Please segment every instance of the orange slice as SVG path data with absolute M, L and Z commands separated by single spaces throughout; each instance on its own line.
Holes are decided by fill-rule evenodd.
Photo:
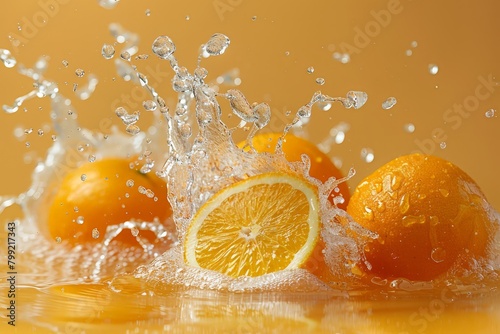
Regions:
M 306 180 L 286 173 L 274 172 L 252 177 L 234 184 L 220 191 L 201 207 L 190 224 L 184 243 L 184 255 L 187 265 L 217 271 L 232 277 L 249 276 L 254 277 L 286 269 L 299 268 L 305 264 L 312 253 L 318 241 L 320 231 L 319 202 L 316 188 Z

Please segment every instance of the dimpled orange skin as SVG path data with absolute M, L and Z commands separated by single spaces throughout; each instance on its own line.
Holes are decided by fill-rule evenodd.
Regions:
M 319 150 L 316 145 L 306 140 L 288 133 L 282 147 L 286 159 L 291 162 L 302 161 L 301 154 L 305 154 L 311 159 L 311 165 L 309 175 L 323 182 L 327 181 L 332 176 L 338 179 L 343 177 L 341 171 L 336 167 L 328 156 Z M 252 139 L 252 144 L 258 152 L 263 152 L 274 153 L 278 139 L 283 135 L 280 133 L 266 133 L 257 135 Z M 346 182 L 342 182 L 338 187 L 341 195 L 344 197 L 344 202 L 339 204 L 338 207 L 345 210 L 350 196 L 349 189 Z M 237 146 L 242 147 L 246 144 L 244 141 Z
M 166 183 L 152 172 L 144 174 L 139 171 L 138 167 L 130 168 L 132 160 L 117 158 L 109 158 L 90 163 L 86 163 L 65 175 L 49 209 L 48 222 L 48 229 L 50 236 L 53 240 L 58 237 L 72 245 L 93 242 L 102 242 L 107 226 L 114 225 L 133 219 L 151 221 L 156 217 L 161 221 L 165 221 L 172 213 L 167 197 Z M 136 239 L 128 229 L 121 232 L 116 239 L 125 243 L 138 245 Z M 141 186 L 155 193 L 152 199 L 138 190 Z M 153 232 L 142 232 L 138 235 L 145 237 L 152 242 L 155 238 Z M 99 238 L 93 238 L 91 232 L 95 227 L 99 230 Z M 78 217 L 83 217 L 83 224 L 77 224 Z M 132 186 L 126 184 L 130 180 L 134 181 Z M 81 179 L 85 174 L 85 181 Z
M 372 267 L 370 271 L 363 263 L 359 265 L 366 273 L 383 278 L 404 278 L 412 280 L 431 280 L 446 272 L 456 263 L 465 265 L 468 259 L 485 256 L 498 222 L 486 198 L 472 178 L 452 163 L 437 157 L 419 154 L 412 154 L 395 159 L 378 169 L 359 184 L 350 200 L 347 211 L 359 224 L 379 234 L 379 238 L 368 243 L 365 249 L 366 258 Z

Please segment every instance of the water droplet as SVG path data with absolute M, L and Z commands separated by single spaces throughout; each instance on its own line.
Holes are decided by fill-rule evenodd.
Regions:
M 163 59 L 167 59 L 169 57 L 174 53 L 176 49 L 175 45 L 171 39 L 167 36 L 162 35 L 156 38 L 152 46 L 152 50 L 154 54 Z
M 131 57 L 131 54 L 127 51 L 125 51 L 121 53 L 120 56 L 123 60 L 130 61 Z
M 402 222 L 403 226 L 408 227 L 409 227 L 416 224 L 424 224 L 426 220 L 426 219 L 424 215 L 413 216 L 415 215 L 407 215 L 402 218 Z
M 431 227 L 435 228 L 437 226 L 440 224 L 439 218 L 436 216 L 431 216 L 429 217 L 430 219 L 430 223 Z M 435 229 L 434 230 L 435 232 Z
M 125 125 L 130 125 L 134 124 L 138 121 L 140 116 L 140 112 L 139 111 L 135 111 L 131 114 L 128 113 L 125 108 L 121 107 L 118 107 L 115 111 L 115 113 L 122 121 Z
M 332 106 L 332 103 L 328 102 L 318 102 L 317 106 L 321 109 L 321 110 L 326 111 L 330 110 Z
M 132 135 L 135 135 L 139 133 L 140 131 L 140 127 L 134 124 L 129 124 L 128 126 L 127 124 L 125 131 L 128 133 Z
M 314 73 L 315 70 L 314 67 L 310 66 L 312 67 L 308 67 L 307 69 L 307 73 L 311 74 Z
M 203 67 L 199 67 L 195 69 L 194 72 L 195 77 L 199 78 L 200 79 L 204 79 L 208 75 L 208 71 L 204 68 Z
M 386 208 L 386 206 L 384 202 L 380 201 L 377 202 L 377 206 L 376 208 L 378 212 L 384 212 Z
M 96 161 L 96 156 L 94 155 L 89 155 L 88 159 L 89 163 L 90 161 L 91 163 Z
M 412 41 L 410 45 L 411 45 L 412 48 L 416 48 L 418 45 L 417 41 Z
M 186 15 L 185 18 L 186 21 L 189 21 L 190 20 L 190 16 L 188 15 Z
M 428 67 L 429 73 L 433 75 L 437 74 L 439 70 L 438 66 L 434 64 L 429 64 Z
M 345 102 L 344 105 L 347 108 L 353 107 L 356 109 L 358 109 L 362 107 L 366 102 L 368 98 L 368 96 L 365 92 L 359 91 L 349 91 L 346 96 L 347 100 L 347 105 Z
M 85 71 L 83 69 L 79 68 L 75 71 L 76 76 L 81 78 L 82 77 L 85 75 Z
M 406 193 L 400 198 L 399 205 L 399 210 L 401 214 L 403 214 L 407 213 L 410 207 L 409 196 L 409 195 L 410 194 Z
M 285 51 L 285 56 L 289 56 L 290 54 L 290 52 L 289 51 Z
M 252 21 L 256 21 L 257 17 L 258 16 L 252 16 Z
M 364 162 L 369 163 L 373 162 L 374 158 L 374 153 L 372 149 L 370 148 L 362 148 L 361 153 L 361 158 Z
M 231 108 L 234 114 L 246 122 L 252 123 L 257 120 L 257 118 L 252 108 L 244 95 L 241 91 L 235 89 L 227 90 L 226 97 L 229 99 Z
M 485 116 L 488 118 L 492 118 L 496 116 L 496 110 L 494 109 L 490 109 L 485 112 Z
M 320 77 L 315 80 L 318 85 L 324 85 L 325 83 L 325 79 Z
M 415 130 L 415 125 L 412 123 L 408 123 L 404 125 L 404 130 L 409 133 L 413 133 Z
M 443 141 L 442 143 L 441 141 L 439 145 L 441 149 L 445 149 L 447 147 L 447 143 Z
M 95 227 L 92 231 L 92 238 L 97 239 L 99 238 L 100 234 L 98 229 L 96 228 Z
M 396 98 L 392 97 L 388 97 L 382 104 L 382 108 L 385 110 L 391 109 L 397 102 Z
M 15 58 L 11 55 L 10 51 L 5 49 L 0 49 L 0 59 L 6 68 L 11 68 L 15 66 L 17 62 Z
M 217 33 L 213 35 L 212 36 L 204 46 L 203 49 L 204 53 L 206 52 L 207 56 L 217 56 L 223 54 L 227 48 L 230 44 L 230 39 L 226 36 L 223 34 Z
M 305 106 L 300 107 L 297 113 L 298 116 L 303 118 L 307 118 L 311 116 L 311 107 L 307 105 L 303 105 Z
M 118 4 L 120 0 L 99 0 L 99 5 L 104 8 L 108 9 L 112 9 L 113 8 Z
M 445 198 L 449 196 L 449 190 L 445 189 L 441 189 L 440 187 L 439 191 L 444 198 L 445 196 Z
M 81 178 L 81 181 L 86 181 L 87 177 L 87 175 L 86 174 L 82 174 L 80 178 Z
M 121 118 L 126 115 L 128 114 L 128 113 L 124 107 L 117 107 L 115 110 L 115 114 L 119 117 Z
M 57 244 L 58 242 L 58 244 L 62 242 L 62 241 L 61 237 L 56 237 L 55 240 Z
M 154 101 L 150 100 L 147 100 L 143 102 L 143 106 L 145 110 L 149 111 L 153 111 L 157 109 L 157 105 Z
M 38 129 L 37 133 L 39 136 L 43 136 L 44 135 L 44 131 L 42 129 Z
M 349 63 L 350 61 L 350 56 L 348 53 L 344 53 L 334 52 L 333 54 L 333 58 L 338 61 L 344 64 Z
M 139 229 L 138 229 L 135 227 L 134 226 L 131 230 L 131 234 L 135 237 L 137 237 L 139 234 Z
M 179 129 L 180 133 L 180 134 L 182 137 L 187 139 L 188 138 L 192 135 L 192 130 L 190 125 L 186 123 L 184 124 L 182 124 Z
M 443 262 L 446 258 L 446 251 L 440 247 L 438 247 L 431 250 L 431 258 L 434 262 L 439 263 Z
M 149 17 L 151 14 L 151 13 L 150 9 L 146 9 L 145 11 L 145 15 Z
M 80 225 L 82 225 L 84 222 L 84 218 L 83 216 L 79 216 L 77 217 L 75 222 Z
M 109 59 L 113 58 L 114 54 L 115 54 L 115 50 L 113 46 L 108 44 L 104 44 L 101 51 L 102 56 L 106 59 Z
M 126 186 L 129 187 L 133 187 L 134 185 L 134 180 L 130 179 L 126 181 Z
M 62 60 L 62 63 L 64 67 L 68 67 L 69 66 L 69 62 L 66 60 Z
M 405 178 L 405 177 L 402 173 L 398 171 L 394 171 L 392 174 L 391 183 L 391 189 L 395 191 L 396 190 L 398 190 L 401 186 Z
M 408 49 L 405 51 L 406 56 L 411 56 L 413 52 L 412 50 Z
M 374 218 L 373 210 L 367 206 L 365 206 L 364 209 L 363 216 L 370 221 L 372 221 Z
M 147 54 L 140 54 L 134 57 L 136 58 L 133 59 L 138 60 L 145 60 L 149 58 L 149 55 Z

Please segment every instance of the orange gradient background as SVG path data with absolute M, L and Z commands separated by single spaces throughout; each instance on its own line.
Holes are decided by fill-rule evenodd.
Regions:
M 101 45 L 114 42 L 108 31 L 108 23 L 115 22 L 140 35 L 139 54 L 149 54 L 151 58 L 134 62 L 149 78 L 151 84 L 165 97 L 174 97 L 170 87 L 171 69 L 151 53 L 151 44 L 158 35 L 169 35 L 177 45 L 176 56 L 181 64 L 192 70 L 195 66 L 198 49 L 214 32 L 225 33 L 231 40 L 231 45 L 223 56 L 206 59 L 201 63 L 210 71 L 209 79 L 235 67 L 239 69 L 242 82 L 240 88 L 251 102 L 268 102 L 274 113 L 269 130 L 281 131 L 286 110 L 296 111 L 317 90 L 332 96 L 344 96 L 348 90 L 362 90 L 370 95 L 367 104 L 358 111 L 335 105 L 327 112 L 316 109 L 305 133 L 316 142 L 326 139 L 330 128 L 342 121 L 351 125 L 343 144 L 334 146 L 330 156 L 340 158 L 343 172 L 354 166 L 358 174 L 349 182 L 352 190 L 364 176 L 395 157 L 420 149 L 451 160 L 474 178 L 496 208 L 500 208 L 500 179 L 496 175 L 500 167 L 497 146 L 500 142 L 500 118 L 486 118 L 485 113 L 490 108 L 500 110 L 500 85 L 485 87 L 483 80 L 500 81 L 500 47 L 495 38 L 500 26 L 497 16 L 500 5 L 492 1 L 450 3 L 406 0 L 372 1 L 368 5 L 348 1 L 316 1 L 299 3 L 233 0 L 196 1 L 121 1 L 111 10 L 100 7 L 97 1 L 48 0 L 10 2 L 0 14 L 0 48 L 10 49 L 20 63 L 31 66 L 41 54 L 51 58 L 46 77 L 58 83 L 63 94 L 73 100 L 83 127 L 109 132 L 108 120 L 122 127 L 113 111 L 118 104 L 127 107 L 129 111 L 141 110 L 139 89 L 117 77 L 113 62 L 100 56 Z M 26 189 L 30 183 L 30 173 L 37 158 L 42 158 L 52 142 L 49 133 L 39 137 L 36 131 L 49 121 L 49 101 L 37 99 L 26 103 L 27 112 L 2 115 L 0 156 L 4 161 L 0 168 L 1 194 L 16 194 Z M 12 69 L 0 67 L 0 103 L 9 103 L 31 89 L 32 82 Z M 90 72 L 96 74 L 100 80 L 96 91 L 88 101 L 78 101 L 72 90 L 74 84 L 84 85 Z M 331 57 L 334 51 L 351 53 L 351 61 L 345 65 Z M 371 163 L 364 162 L 359 154 L 363 148 L 372 148 L 375 158 Z M 380 104 L 391 95 L 399 101 L 391 110 L 383 110 Z M 20 140 L 12 136 L 15 127 L 35 130 Z M 435 76 L 429 73 L 428 64 L 438 64 L 439 71 Z M 409 134 L 403 128 L 408 123 L 414 124 L 416 130 Z M 81 79 L 74 74 L 78 67 L 87 74 Z M 465 105 L 462 114 L 453 111 L 454 105 Z M 14 46 L 9 36 L 20 39 L 22 45 Z M 320 77 L 326 80 L 322 87 L 314 81 Z M 305 70 L 311 65 L 315 70 L 312 75 Z M 146 127 L 147 115 L 138 124 Z M 439 148 L 441 140 L 446 142 L 446 149 Z M 419 45 L 412 49 L 411 42 L 416 41 Z M 63 59 L 69 63 L 68 68 L 62 65 Z M 412 56 L 405 55 L 408 49 L 412 50 Z M 121 50 L 118 44 L 116 58 Z
M 273 118 L 267 131 L 281 131 L 287 119 L 286 111 L 296 112 L 318 90 L 331 96 L 344 96 L 350 89 L 368 92 L 369 99 L 364 108 L 347 110 L 337 103 L 327 113 L 315 107 L 310 123 L 302 132 L 316 143 L 328 137 L 330 129 L 343 121 L 350 125 L 344 143 L 334 146 L 329 156 L 343 162 L 341 168 L 345 174 L 353 166 L 358 173 L 348 182 L 352 192 L 360 180 L 391 159 L 420 149 L 452 161 L 474 178 L 495 208 L 500 210 L 500 181 L 499 172 L 500 117 L 487 118 L 485 114 L 488 109 L 500 109 L 500 61 L 500 45 L 498 41 L 500 2 L 490 0 L 466 1 L 383 0 L 365 2 L 348 0 L 328 1 L 307 1 L 219 0 L 199 1 L 121 0 L 113 10 L 102 8 L 96 0 L 23 0 L 5 2 L 0 15 L 0 49 L 9 49 L 19 62 L 31 68 L 40 55 L 50 56 L 50 63 L 45 77 L 58 83 L 62 94 L 73 100 L 82 127 L 109 133 L 111 123 L 125 130 L 113 109 L 122 105 L 130 111 L 143 110 L 141 103 L 146 96 L 140 89 L 118 77 L 112 60 L 101 57 L 101 46 L 115 42 L 108 30 L 109 23 L 115 22 L 140 36 L 139 54 L 148 54 L 150 59 L 134 61 L 158 92 L 170 102 L 175 97 L 171 89 L 172 69 L 151 53 L 151 44 L 158 35 L 169 35 L 177 46 L 176 58 L 191 71 L 195 68 L 199 47 L 215 32 L 226 34 L 232 42 L 224 55 L 203 60 L 201 64 L 209 70 L 208 81 L 231 69 L 238 67 L 242 81 L 240 87 L 250 102 L 267 102 L 273 110 Z M 472 299 L 471 303 L 451 304 L 450 299 L 416 299 L 412 296 L 405 299 L 395 299 L 384 302 L 336 299 L 320 301 L 323 296 L 296 299 L 311 318 L 321 318 L 324 330 L 347 330 L 375 333 L 412 332 L 498 332 L 498 296 Z M 50 130 L 40 137 L 36 132 L 50 124 L 50 103 L 48 99 L 32 99 L 16 114 L 0 113 L 0 195 L 17 194 L 29 188 L 31 173 L 38 159 L 43 159 L 52 142 Z M 133 321 L 139 331 L 148 324 L 161 330 L 164 313 L 150 313 L 141 304 L 123 308 L 131 300 L 128 294 L 113 294 L 113 301 L 100 312 L 111 323 L 101 328 L 126 331 Z M 20 295 L 19 305 L 35 305 L 43 322 L 64 322 L 68 318 L 83 315 L 80 303 L 67 304 L 67 297 L 54 298 L 62 288 L 54 287 L 50 294 L 36 291 Z M 0 104 L 9 104 L 32 89 L 32 80 L 0 65 Z M 84 86 L 90 73 L 96 74 L 100 81 L 94 94 L 86 101 L 78 100 L 73 91 L 74 85 Z M 186 313 L 189 321 L 197 307 L 192 299 L 172 298 L 172 310 Z M 229 301 L 220 297 L 203 299 L 211 307 L 242 306 L 228 297 Z M 435 300 L 444 305 L 435 318 L 426 318 L 419 312 L 433 309 Z M 333 59 L 333 52 L 349 52 L 351 60 L 345 64 Z M 381 103 L 392 95 L 399 101 L 391 110 L 382 110 Z M 374 150 L 374 160 L 369 164 L 360 157 L 363 148 Z M 142 111 L 138 125 L 145 130 L 152 116 Z M 166 302 L 153 299 L 146 300 L 162 312 Z M 32 133 L 16 138 L 13 131 L 33 128 Z M 434 75 L 429 73 L 428 64 L 436 64 L 440 70 Z M 207 322 L 214 327 L 232 322 L 227 316 L 222 322 Z M 404 128 L 410 122 L 416 127 L 413 133 L 406 132 Z M 10 210 L 1 217 L 7 219 L 19 214 Z M 224 117 L 229 114 L 228 103 L 223 101 Z M 258 296 L 242 294 L 238 297 L 258 300 Z M 81 68 L 87 73 L 81 78 L 74 73 Z M 324 78 L 325 85 L 316 84 L 316 78 Z M 295 311 L 285 303 L 283 312 Z M 115 58 L 119 56 L 121 45 L 117 45 Z M 279 306 L 270 309 L 279 316 Z M 13 45 L 12 38 L 20 40 L 20 45 Z M 445 149 L 439 148 L 439 142 L 446 142 Z M 307 68 L 313 66 L 315 71 L 309 75 Z

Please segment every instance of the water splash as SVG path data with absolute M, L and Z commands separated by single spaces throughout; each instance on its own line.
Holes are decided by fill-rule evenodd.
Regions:
M 321 234 L 326 244 L 325 251 L 328 269 L 340 279 L 352 281 L 352 269 L 356 262 L 363 261 L 363 240 L 377 237 L 351 220 L 345 212 L 332 205 L 329 199 L 339 184 L 354 175 L 354 169 L 342 180 L 330 179 L 323 184 L 308 175 L 310 163 L 306 155 L 302 162 L 288 163 L 282 151 L 282 144 L 287 132 L 299 124 L 304 124 L 312 115 L 314 105 L 323 106 L 338 102 L 346 108 L 360 109 L 367 101 L 368 94 L 358 91 L 349 91 L 345 97 L 331 97 L 318 91 L 313 94 L 311 100 L 297 110 L 291 122 L 284 127 L 283 135 L 276 146 L 275 154 L 259 154 L 254 150 L 244 151 L 235 146 L 232 137 L 233 131 L 251 125 L 246 144 L 251 148 L 251 137 L 269 123 L 270 107 L 265 103 L 250 103 L 241 91 L 234 89 L 219 93 L 219 87 L 207 84 L 208 71 L 201 66 L 202 58 L 223 55 L 230 43 L 226 35 L 215 34 L 200 49 L 195 70 L 191 73 L 184 67 L 179 65 L 175 55 L 175 43 L 167 36 L 160 36 L 153 43 L 152 50 L 155 55 L 168 62 L 173 71 L 172 88 L 178 94 L 176 107 L 170 109 L 164 100 L 148 82 L 148 78 L 130 64 L 131 56 L 137 52 L 135 35 L 111 26 L 110 30 L 118 42 L 126 44 L 121 54 L 127 54 L 126 59 L 115 59 L 120 76 L 136 83 L 149 93 L 150 98 L 143 103 L 144 109 L 163 119 L 165 126 L 157 132 L 167 135 L 166 141 L 160 137 L 146 138 L 146 134 L 137 127 L 139 112 L 130 113 L 121 106 L 115 111 L 133 137 L 115 133 L 105 139 L 79 127 L 76 121 L 76 112 L 69 101 L 58 93 L 55 84 L 42 78 L 43 61 L 33 70 L 26 70 L 34 80 L 41 81 L 45 88 L 32 94 L 38 97 L 50 96 L 53 104 L 54 127 L 59 138 L 68 138 L 63 140 L 56 140 L 45 161 L 38 166 L 33 175 L 34 181 L 29 191 L 16 198 L 6 198 L 3 205 L 7 207 L 18 203 L 24 207 L 34 232 L 45 223 L 42 218 L 48 199 L 46 187 L 60 178 L 56 166 L 64 163 L 70 154 L 77 162 L 87 160 L 91 156 L 98 159 L 112 153 L 140 155 L 146 161 L 140 171 L 153 171 L 156 161 L 166 162 L 158 173 L 167 179 L 169 199 L 173 206 L 176 231 L 172 232 L 157 222 L 126 222 L 97 232 L 105 235 L 104 241 L 89 260 L 92 264 L 90 274 L 97 281 L 115 260 L 123 260 L 123 257 L 113 257 L 115 249 L 111 246 L 115 236 L 127 229 L 135 236 L 140 229 L 156 231 L 157 237 L 170 242 L 159 249 L 143 240 L 137 240 L 142 247 L 139 258 L 156 259 L 153 263 L 138 267 L 133 276 L 144 280 L 154 288 L 192 287 L 239 291 L 289 290 L 298 288 L 320 290 L 329 288 L 305 270 L 282 272 L 253 279 L 246 278 L 232 279 L 197 268 L 188 268 L 183 264 L 181 244 L 175 243 L 183 238 L 193 215 L 217 191 L 247 177 L 276 170 L 302 175 L 317 186 L 321 202 L 323 227 Z M 226 99 L 233 113 L 240 121 L 240 126 L 230 130 L 221 120 L 222 111 L 218 99 Z M 335 144 L 341 144 L 350 126 L 340 124 L 329 134 Z M 167 142 L 162 159 L 150 159 L 150 147 L 158 142 Z M 83 143 L 90 148 L 84 152 L 74 149 Z M 66 258 L 60 251 L 53 254 Z M 366 153 L 365 161 L 372 159 Z M 35 254 L 35 247 L 28 250 Z M 44 251 L 50 248 L 46 242 Z
M 116 58 L 115 61 L 116 70 L 119 76 L 123 78 L 126 81 L 132 81 L 136 83 L 139 82 L 135 69 L 128 63 L 133 55 L 138 51 L 139 36 L 132 32 L 128 31 L 119 24 L 117 23 L 111 23 L 108 28 L 110 33 L 119 44 L 124 44 L 120 52 L 120 58 Z
M 298 109 L 292 121 L 284 127 L 283 135 L 278 141 L 275 155 L 259 154 L 252 147 L 251 138 L 269 123 L 271 112 L 268 104 L 255 102 L 251 104 L 240 90 L 230 89 L 224 93 L 219 92 L 219 87 L 213 87 L 204 82 L 208 72 L 201 65 L 202 57 L 222 55 L 230 44 L 229 38 L 221 34 L 214 34 L 207 43 L 201 46 L 196 69 L 191 73 L 184 67 L 179 64 L 175 56 L 176 47 L 172 40 L 166 36 L 159 36 L 152 44 L 153 53 L 161 59 L 168 61 L 173 71 L 172 88 L 179 94 L 176 107 L 172 111 L 164 106 L 162 114 L 168 124 L 168 141 L 170 153 L 160 175 L 167 179 L 169 200 L 172 205 L 179 240 L 183 239 L 192 218 L 197 211 L 213 194 L 239 180 L 266 172 L 279 170 L 302 175 L 319 187 L 322 200 L 322 207 L 326 210 L 324 220 L 337 228 L 332 230 L 328 240 L 332 240 L 344 229 L 334 219 L 337 215 L 337 210 L 328 200 L 330 195 L 342 180 L 331 179 L 324 184 L 310 177 L 308 173 L 310 163 L 306 155 L 301 163 L 291 164 L 284 157 L 281 147 L 287 132 L 293 127 L 311 117 L 312 107 L 316 104 L 340 102 L 345 108 L 360 109 L 367 101 L 367 93 L 356 91 L 347 92 L 346 97 L 333 97 L 316 92 L 308 103 Z M 217 98 L 226 99 L 229 103 L 232 113 L 241 121 L 236 130 L 252 124 L 246 141 L 250 151 L 242 151 L 232 142 L 232 130 L 221 121 L 222 112 Z M 194 268 L 186 269 L 182 262 L 172 258 L 177 251 L 165 256 L 154 265 L 138 269 L 137 273 L 147 273 L 148 277 L 166 282 L 178 273 L 177 269 L 182 267 L 182 271 L 199 270 Z M 337 254 L 335 258 L 339 260 L 349 257 L 353 262 L 362 255 L 358 243 L 349 237 L 344 237 L 343 242 L 330 245 L 331 252 Z M 161 106 L 165 105 L 163 100 L 155 91 L 153 102 Z M 213 278 L 205 271 L 203 281 L 195 284 L 204 285 Z M 199 133 L 192 140 L 191 136 L 195 124 Z M 162 268 L 170 267 L 174 269 L 157 271 L 158 266 Z M 144 87 L 152 90 L 145 82 Z M 343 270 L 342 274 L 347 275 L 347 271 Z M 347 177 L 352 177 L 354 170 Z
M 17 62 L 15 58 L 14 58 L 9 50 L 4 49 L 0 49 L 0 59 L 6 68 L 11 68 L 15 66 Z
M 3 110 L 8 113 L 14 113 L 18 111 L 20 106 L 26 101 L 34 97 L 42 98 L 47 96 L 51 97 L 55 97 L 59 90 L 56 84 L 44 79 L 43 74 L 46 70 L 48 65 L 48 58 L 41 56 L 35 64 L 34 68 L 26 68 L 22 65 L 18 65 L 18 72 L 21 74 L 30 78 L 34 81 L 33 85 L 34 89 L 26 94 L 15 99 L 12 105 L 3 105 Z
M 79 245 L 69 250 L 69 254 L 59 254 L 63 248 L 67 252 L 70 247 L 60 238 L 55 238 L 60 247 L 54 247 L 53 241 L 45 236 L 47 211 L 54 192 L 49 190 L 58 186 L 66 172 L 77 167 L 82 163 L 110 156 L 126 158 L 130 156 L 138 156 L 146 161 L 147 168 L 141 169 L 144 173 L 151 172 L 154 165 L 147 139 L 143 133 L 133 137 L 126 136 L 113 127 L 110 135 L 93 132 L 81 127 L 77 122 L 78 114 L 69 100 L 60 94 L 57 85 L 43 76 L 49 64 L 46 57 L 41 57 L 31 69 L 18 64 L 18 72 L 33 79 L 34 90 L 16 99 L 12 105 L 3 107 L 7 113 L 16 113 L 25 101 L 32 98 L 49 98 L 51 102 L 51 117 L 55 133 L 53 145 L 49 149 L 46 158 L 38 163 L 32 175 L 32 183 L 29 189 L 20 195 L 0 198 L 0 214 L 8 207 L 16 205 L 21 207 L 24 217 L 21 232 L 30 241 L 25 243 L 19 252 L 30 256 L 28 262 L 49 260 L 59 264 L 58 256 L 67 259 L 65 267 L 70 266 L 72 270 L 64 271 L 58 276 L 62 279 L 77 279 L 85 275 L 97 280 L 109 273 L 110 266 L 114 266 L 117 262 L 133 264 L 121 258 L 116 249 L 123 249 L 123 246 L 116 246 L 114 239 L 123 229 L 146 229 L 155 233 L 162 241 L 153 248 L 146 240 L 136 239 L 142 247 L 142 252 L 136 252 L 129 258 L 139 262 L 150 260 L 168 248 L 175 238 L 174 231 L 165 229 L 164 222 L 124 222 L 120 225 L 110 227 L 106 230 L 93 230 L 92 234 L 94 238 L 104 234 L 104 244 L 92 250 Z M 97 81 L 93 74 L 88 75 L 89 84 L 75 92 L 82 98 L 88 97 L 95 88 Z M 36 258 L 40 250 L 44 250 L 45 258 Z M 33 132 L 31 128 L 22 131 L 24 135 Z M 165 160 L 165 153 L 161 153 L 161 159 Z M 130 270 L 130 266 L 126 265 L 122 268 Z M 43 134 L 43 130 L 39 129 L 38 134 Z M 48 270 L 43 265 L 39 269 Z M 83 181 L 87 175 L 82 175 Z M 79 220 L 75 223 L 84 222 Z

